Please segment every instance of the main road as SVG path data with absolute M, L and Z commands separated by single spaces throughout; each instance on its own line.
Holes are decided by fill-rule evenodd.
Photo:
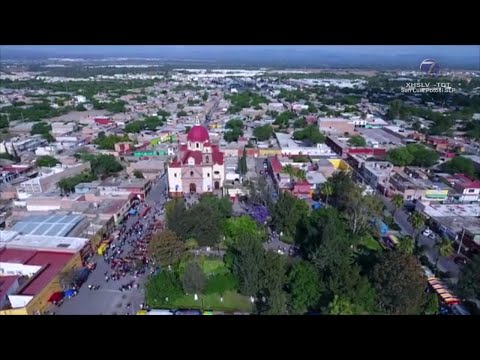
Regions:
M 92 260 L 97 264 L 96 269 L 92 271 L 88 279 L 79 290 L 78 295 L 71 299 L 66 299 L 60 307 L 54 307 L 50 310 L 57 314 L 62 315 L 115 315 L 134 314 L 140 308 L 140 304 L 144 302 L 143 286 L 147 275 L 136 278 L 129 275 L 118 281 L 105 281 L 105 272 L 111 272 L 110 266 L 105 262 L 102 256 L 96 255 Z M 166 174 L 155 181 L 146 199 L 146 203 L 153 208 L 160 208 L 166 201 L 164 195 L 166 188 Z M 118 289 L 123 285 L 134 280 L 140 287 L 122 292 Z M 128 217 L 126 224 L 127 230 L 131 228 L 138 219 L 139 215 Z M 145 223 L 153 221 L 152 219 L 154 211 L 150 211 L 141 221 Z M 89 284 L 101 286 L 99 290 L 93 291 L 88 289 Z M 125 250 L 127 251 L 131 250 L 130 246 L 126 243 Z M 125 308 L 127 304 L 131 304 L 129 309 Z

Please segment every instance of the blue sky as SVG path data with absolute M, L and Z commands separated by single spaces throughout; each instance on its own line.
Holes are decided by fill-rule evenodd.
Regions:
M 268 60 L 283 61 L 293 61 L 329 63 L 346 61 L 350 63 L 356 61 L 360 63 L 372 61 L 380 63 L 385 62 L 395 62 L 416 64 L 426 58 L 433 58 L 443 64 L 450 64 L 466 63 L 478 67 L 480 59 L 480 51 L 478 46 L 434 45 L 416 45 L 412 46 L 402 45 L 344 45 L 340 46 L 326 45 L 322 46 L 272 45 L 208 45 L 204 46 L 196 45 L 90 45 L 8 45 L 10 46 L 0 46 L 1 57 L 8 58 L 10 54 L 37 54 L 50 57 L 83 57 L 99 56 L 110 57 L 145 57 L 175 59 L 208 60 L 216 61 L 227 60 L 243 60 L 264 62 Z

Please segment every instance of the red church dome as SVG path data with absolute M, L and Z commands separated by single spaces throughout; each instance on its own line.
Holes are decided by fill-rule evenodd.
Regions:
M 199 142 L 203 143 L 209 140 L 209 134 L 207 129 L 203 126 L 199 125 L 196 125 L 192 127 L 187 136 L 187 141 L 192 142 Z

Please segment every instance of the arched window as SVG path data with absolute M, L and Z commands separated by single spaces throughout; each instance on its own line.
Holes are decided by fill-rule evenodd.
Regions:
M 199 143 L 197 141 L 196 146 L 196 148 L 199 148 Z
M 194 176 L 194 172 L 192 170 L 190 173 L 191 178 L 192 177 Z
M 174 177 L 176 178 L 177 177 L 177 173 L 174 173 Z
M 207 177 L 210 177 L 210 173 L 207 173 Z
M 205 157 L 206 163 L 207 163 L 211 162 L 209 160 L 209 156 L 208 155 Z

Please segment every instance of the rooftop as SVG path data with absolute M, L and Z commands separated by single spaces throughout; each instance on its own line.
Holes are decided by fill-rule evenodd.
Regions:
M 85 218 L 81 215 L 38 215 L 36 216 L 31 216 L 25 219 L 20 220 L 13 226 L 12 230 L 24 235 L 38 235 L 60 237 L 65 237 Z
M 34 274 L 26 286 L 22 289 L 18 295 L 24 295 L 35 296 L 51 281 L 56 274 L 62 270 L 68 261 L 72 258 L 73 254 L 69 253 L 42 251 L 37 251 L 18 249 L 2 249 L 0 252 L 0 262 L 27 265 L 41 266 L 41 270 Z
M 85 238 L 51 236 L 29 235 L 22 235 L 14 231 L 0 231 L 0 247 L 4 246 L 8 248 L 17 248 L 41 250 L 53 250 L 53 249 L 65 251 L 71 251 L 76 252 L 82 249 L 89 240 Z

